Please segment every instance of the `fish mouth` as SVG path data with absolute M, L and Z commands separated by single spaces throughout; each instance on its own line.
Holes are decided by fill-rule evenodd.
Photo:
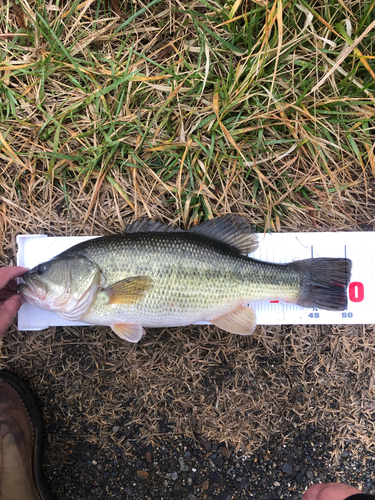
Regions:
M 27 301 L 31 302 L 35 302 L 35 299 L 43 301 L 46 296 L 47 292 L 46 286 L 39 280 L 34 277 L 32 278 L 26 274 L 22 278 L 24 282 L 18 285 L 18 289 L 22 296 L 24 296 Z

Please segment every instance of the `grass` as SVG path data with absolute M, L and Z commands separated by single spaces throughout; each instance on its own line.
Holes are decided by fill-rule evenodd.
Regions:
M 141 2 L 95 1 L 50 3 L 21 0 L 0 5 L 0 262 L 14 263 L 16 233 L 44 233 L 56 235 L 105 234 L 121 231 L 128 221 L 144 216 L 166 221 L 185 228 L 229 211 L 247 215 L 260 231 L 329 231 L 373 230 L 375 225 L 374 196 L 375 157 L 374 146 L 375 89 L 374 58 L 375 1 L 245 1 Z M 290 410 L 299 415 L 298 426 L 314 421 L 334 430 L 339 449 L 348 438 L 359 447 L 374 448 L 372 328 L 334 328 L 323 332 L 322 327 L 259 328 L 253 339 L 238 339 L 201 326 L 188 341 L 181 332 L 156 333 L 136 347 L 122 345 L 103 330 L 66 329 L 67 339 L 56 330 L 28 336 L 26 343 L 14 330 L 3 344 L 3 364 L 33 379 L 35 388 L 47 373 L 63 388 L 65 375 L 60 354 L 72 340 L 95 359 L 87 368 L 93 379 L 108 378 L 108 394 L 73 390 L 82 363 L 73 353 L 67 365 L 73 383 L 56 407 L 86 404 L 89 418 L 98 423 L 101 432 L 88 438 L 101 441 L 108 434 L 114 409 L 112 395 L 118 396 L 118 383 L 127 384 L 126 398 L 135 398 L 129 414 L 141 425 L 146 439 L 157 439 L 159 414 L 166 414 L 177 432 L 199 433 L 249 449 L 277 434 L 285 435 Z M 216 393 L 206 398 L 200 383 L 205 374 L 215 381 Z M 297 380 L 307 395 L 300 404 L 293 395 L 297 389 L 286 380 Z M 94 412 L 97 397 L 105 399 L 99 416 Z M 347 374 L 344 394 L 335 378 Z M 366 407 L 366 422 L 356 408 L 361 400 Z M 170 381 L 185 380 L 183 390 Z M 259 382 L 259 391 L 250 383 L 253 378 Z M 335 408 L 326 406 L 333 397 Z
M 44 2 L 3 7 L 0 13 L 2 20 L 1 105 L 2 160 L 11 177 L 16 167 L 18 191 L 35 192 L 40 189 L 65 193 L 67 213 L 72 184 L 80 184 L 80 191 L 90 202 L 83 221 L 70 220 L 69 233 L 83 232 L 87 219 L 100 207 L 101 192 L 107 190 L 117 203 L 119 224 L 126 216 L 167 218 L 184 227 L 229 211 L 244 211 L 264 230 L 312 228 L 312 211 L 323 230 L 335 225 L 338 230 L 358 228 L 372 220 L 368 213 L 357 214 L 358 203 L 352 192 L 372 202 L 369 186 L 375 168 L 371 138 L 373 123 L 375 74 L 371 68 L 373 48 L 371 30 L 354 48 L 354 42 L 375 23 L 373 3 L 305 2 L 238 2 L 222 5 L 216 2 L 195 2 L 186 7 L 155 1 L 141 8 L 134 4 L 120 6 L 113 0 L 110 5 L 89 1 L 46 8 Z M 355 210 L 335 212 L 333 205 L 355 204 Z

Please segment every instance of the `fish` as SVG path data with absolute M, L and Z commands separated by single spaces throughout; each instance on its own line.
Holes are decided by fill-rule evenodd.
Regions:
M 135 343 L 139 341 L 149 327 L 181 327 L 205 320 L 227 332 L 242 335 L 252 335 L 256 326 L 255 310 L 245 304 L 267 300 L 282 300 L 305 307 L 339 311 L 347 308 L 347 287 L 350 281 L 352 262 L 345 258 L 315 258 L 279 264 L 256 260 L 248 256 L 258 248 L 258 236 L 247 219 L 237 214 L 229 214 L 205 222 L 188 230 L 183 230 L 145 219 L 130 224 L 123 233 L 99 237 L 79 243 L 50 260 L 39 264 L 24 275 L 18 290 L 26 300 L 37 307 L 53 312 L 68 320 L 108 326 L 122 339 Z

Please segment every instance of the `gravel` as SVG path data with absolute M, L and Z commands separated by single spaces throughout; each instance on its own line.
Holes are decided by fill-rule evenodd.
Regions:
M 209 440 L 194 441 L 182 436 L 163 439 L 163 447 L 144 446 L 138 429 L 135 425 L 127 436 L 126 446 L 115 446 L 112 451 L 89 443 L 81 436 L 75 435 L 73 440 L 67 429 L 47 429 L 52 441 L 59 436 L 60 448 L 60 458 L 51 453 L 47 444 L 44 463 L 47 478 L 59 500 L 99 500 L 103 499 L 142 500 L 149 498 L 153 500 L 183 500 L 206 499 L 229 500 L 255 499 L 264 500 L 275 496 L 285 499 L 300 499 L 303 492 L 313 483 L 337 481 L 346 482 L 369 492 L 373 492 L 375 488 L 375 457 L 363 451 L 361 457 L 355 457 L 351 454 L 349 441 L 347 450 L 342 450 L 337 465 L 332 462 L 333 447 L 326 434 L 311 426 L 305 430 L 291 429 L 286 444 L 274 441 L 246 456 L 223 443 L 210 442 L 209 451 L 207 444 Z M 119 428 L 119 440 L 124 429 Z

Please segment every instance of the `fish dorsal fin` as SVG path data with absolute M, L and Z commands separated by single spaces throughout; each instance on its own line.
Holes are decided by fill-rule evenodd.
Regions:
M 125 324 L 116 324 L 112 325 L 112 329 L 121 339 L 126 340 L 133 343 L 137 343 L 142 337 L 145 333 L 145 331 L 140 324 Z
M 129 224 L 125 229 L 124 233 L 129 234 L 127 233 L 150 232 L 174 232 L 178 231 L 179 232 L 184 231 L 178 227 L 176 228 L 172 227 L 160 222 L 149 219 L 144 218 Z
M 150 287 L 152 283 L 152 279 L 148 276 L 137 276 L 124 279 L 113 284 L 102 290 L 101 292 L 107 295 L 109 304 L 131 304 L 139 301 Z
M 248 220 L 238 214 L 229 214 L 218 218 L 212 219 L 190 229 L 189 232 L 199 233 L 226 243 L 234 247 L 243 254 L 253 253 L 258 248 L 258 236 L 253 230 Z
M 250 335 L 254 332 L 256 325 L 256 315 L 255 311 L 251 308 L 246 306 L 240 306 L 232 311 L 224 315 L 214 319 L 208 320 L 216 326 L 228 332 L 240 335 Z
M 228 214 L 221 217 L 204 222 L 197 226 L 192 227 L 189 231 L 207 236 L 226 243 L 234 247 L 240 252 L 244 254 L 254 253 L 258 246 L 258 236 L 253 230 L 248 220 L 238 214 Z M 147 219 L 141 219 L 128 225 L 124 232 L 125 234 L 144 232 L 163 232 L 167 233 L 174 232 L 183 232 L 183 230 L 177 227 L 175 228 L 160 222 Z

